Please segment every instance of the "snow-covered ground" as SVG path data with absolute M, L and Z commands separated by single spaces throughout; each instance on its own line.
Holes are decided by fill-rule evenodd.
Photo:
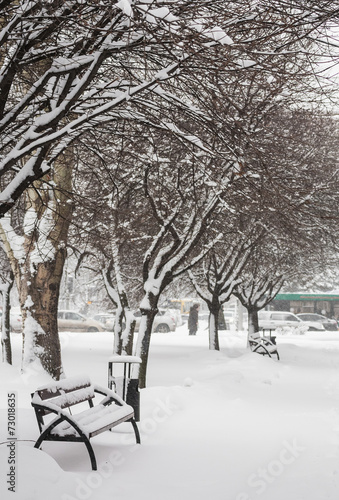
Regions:
M 153 335 L 148 370 L 148 388 L 141 391 L 141 445 L 135 445 L 131 424 L 124 424 L 92 439 L 99 467 L 98 472 L 91 471 L 88 454 L 84 445 L 71 443 L 45 443 L 42 451 L 32 448 L 39 434 L 33 410 L 30 405 L 30 392 L 46 381 L 37 371 L 22 377 L 19 372 L 21 336 L 13 333 L 14 367 L 0 366 L 0 414 L 1 420 L 0 453 L 0 498 L 26 500 L 113 500 L 251 500 L 255 499 L 270 500 L 337 500 L 339 484 L 339 332 L 313 333 L 302 336 L 282 336 L 277 339 L 281 362 L 246 351 L 244 333 L 220 332 L 221 352 L 208 351 L 207 333 L 202 324 L 197 336 L 188 336 L 185 324 L 174 333 Z M 88 374 L 96 384 L 107 385 L 107 359 L 111 353 L 112 339 L 110 333 L 62 333 L 64 368 L 68 376 Z M 16 493 L 8 491 L 7 477 L 11 450 L 7 441 L 7 393 L 16 393 L 18 407 L 15 481 Z

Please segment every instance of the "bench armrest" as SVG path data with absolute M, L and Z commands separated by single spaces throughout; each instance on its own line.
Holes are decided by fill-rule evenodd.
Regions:
M 114 402 L 116 403 L 120 406 L 122 406 L 126 405 L 126 402 L 119 396 L 113 391 L 111 389 L 105 388 L 101 386 L 95 385 L 93 385 L 94 391 L 95 392 L 104 396 L 105 396 L 103 400 L 99 403 L 105 405 L 112 403 L 110 402 Z
M 263 338 L 262 341 L 263 344 L 265 345 L 272 346 L 276 347 L 276 346 L 272 341 L 267 338 Z

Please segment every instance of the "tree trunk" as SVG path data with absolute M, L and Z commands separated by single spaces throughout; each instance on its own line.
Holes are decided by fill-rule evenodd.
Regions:
M 117 285 L 113 286 L 112 280 L 110 274 L 111 266 L 108 268 L 102 271 L 105 287 L 109 297 L 116 308 L 117 308 L 114 325 L 114 338 L 113 353 L 116 354 L 132 355 L 134 335 L 136 320 L 130 308 L 127 293 L 125 289 L 120 271 L 120 266 L 118 262 L 118 255 L 116 251 L 115 255 L 114 268 L 115 277 Z
M 210 308 L 209 313 L 209 349 L 212 350 L 220 350 L 219 342 L 218 329 L 218 325 L 220 305 L 219 304 L 217 305 L 212 305 Z
M 136 319 L 132 311 L 125 309 L 126 327 L 122 333 L 121 340 L 122 338 L 121 354 L 126 355 L 133 355 L 133 345 L 134 335 L 136 323 Z
M 133 343 L 135 327 L 136 323 L 136 319 L 133 314 L 128 308 L 126 309 L 119 304 L 116 314 L 114 326 L 114 354 L 123 355 L 133 355 Z
M 141 311 L 142 315 L 139 330 L 138 337 L 137 350 L 136 355 L 140 357 L 143 362 L 139 365 L 135 365 L 135 371 L 133 374 L 133 378 L 139 378 L 139 388 L 146 388 L 146 378 L 148 359 L 150 345 L 151 335 L 155 315 L 157 314 L 157 310 L 153 309 L 149 310 L 142 309 Z
M 10 334 L 10 291 L 13 285 L 14 281 L 13 275 L 11 275 L 10 282 L 2 284 L 1 289 L 3 306 L 2 323 L 1 341 L 2 347 L 2 360 L 6 363 L 12 365 L 12 352 Z
M 154 320 L 158 310 L 157 306 L 161 291 L 159 290 L 160 294 L 155 294 L 150 291 L 145 292 L 145 295 L 140 305 L 141 318 L 136 349 L 136 355 L 140 357 L 143 363 L 134 366 L 133 378 L 139 378 L 139 388 L 146 388 L 146 376 L 150 343 Z M 147 290 L 147 281 L 145 287 Z
M 119 268 L 119 281 L 118 285 L 119 305 L 120 312 L 119 319 L 119 332 L 118 336 L 119 346 L 119 354 L 132 355 L 133 347 L 134 332 L 135 328 L 136 320 L 130 308 L 127 294 L 123 285 Z M 123 320 L 125 321 L 125 325 L 123 325 Z
M 59 380 L 63 375 L 60 344 L 58 332 L 57 317 L 57 313 L 61 280 L 65 258 L 65 250 L 60 250 L 52 261 L 38 264 L 37 268 L 33 274 L 27 266 L 24 275 L 24 279 L 19 289 L 20 304 L 24 317 L 23 344 L 23 354 L 22 367 L 24 372 L 29 366 L 29 365 L 39 358 L 42 368 L 54 379 Z
M 113 353 L 119 355 L 122 353 L 122 334 L 124 326 L 123 323 L 124 317 L 124 313 L 123 309 L 119 303 L 115 313 L 114 330 L 114 334 Z M 116 302 L 115 305 L 117 305 Z
M 248 313 L 248 331 L 250 335 L 259 331 L 258 314 L 258 309 L 251 307 L 247 307 Z

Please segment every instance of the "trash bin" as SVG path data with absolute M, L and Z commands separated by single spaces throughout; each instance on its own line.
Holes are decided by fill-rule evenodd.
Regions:
M 108 387 L 113 390 L 128 404 L 133 407 L 134 411 L 135 419 L 138 423 L 140 420 L 140 403 L 139 382 L 138 378 L 131 378 L 133 364 L 140 364 L 142 361 L 140 357 L 127 355 L 114 355 L 109 358 L 108 363 Z
M 272 336 L 272 329 L 266 330 L 267 329 L 263 330 L 263 335 L 265 339 L 265 337 L 269 339 L 275 346 L 276 344 L 276 336 Z M 266 332 L 269 331 L 269 337 L 266 336 L 265 333 Z

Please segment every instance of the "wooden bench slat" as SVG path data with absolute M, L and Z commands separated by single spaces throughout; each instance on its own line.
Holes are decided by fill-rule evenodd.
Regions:
M 62 379 L 58 381 L 47 384 L 43 386 L 37 388 L 35 392 L 37 392 L 42 400 L 53 398 L 63 394 L 72 392 L 83 388 L 90 387 L 91 383 L 90 379 L 86 376 L 82 376 L 80 377 L 72 377 L 68 379 Z
M 82 402 L 85 402 L 95 397 L 94 388 L 91 386 L 76 390 L 72 392 L 64 393 L 64 395 L 61 391 L 61 394 L 47 400 L 45 398 L 44 403 L 49 401 L 63 409 L 73 406 Z

